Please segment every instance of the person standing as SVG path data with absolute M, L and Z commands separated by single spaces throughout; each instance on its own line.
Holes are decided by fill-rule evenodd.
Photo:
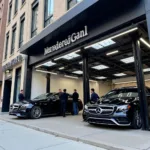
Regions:
M 25 98 L 23 92 L 23 90 L 21 90 L 18 96 L 18 98 L 20 102 L 24 100 Z
M 66 118 L 66 106 L 68 99 L 69 94 L 65 92 L 68 92 L 66 91 L 68 90 L 64 89 L 62 94 L 61 95 L 60 99 L 61 103 L 61 112 L 64 118 L 65 116 Z
M 95 93 L 95 89 L 93 87 L 91 90 L 91 101 L 96 102 L 98 101 L 99 97 L 97 93 Z
M 76 89 L 74 89 L 74 92 L 72 96 L 73 100 L 73 111 L 74 115 L 78 115 L 78 102 L 79 94 L 78 94 Z

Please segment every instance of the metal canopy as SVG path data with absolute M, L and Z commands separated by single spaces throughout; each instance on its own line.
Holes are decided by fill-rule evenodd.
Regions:
M 93 48 L 91 48 L 84 50 L 88 53 L 89 61 L 89 73 L 90 79 L 99 80 L 95 77 L 105 77 L 107 78 L 103 80 L 110 80 L 119 78 L 124 77 L 135 76 L 135 69 L 134 62 L 128 63 L 127 64 L 121 61 L 121 59 L 130 58 L 128 57 L 133 57 L 132 44 L 132 39 L 129 33 L 126 35 L 122 36 L 115 39 L 114 40 L 115 44 L 97 50 Z M 57 63 L 54 65 L 49 67 L 43 66 L 38 67 L 38 69 L 46 70 L 52 72 L 60 73 L 61 74 L 75 76 L 79 77 L 83 77 L 83 73 L 76 74 L 72 72 L 78 71 L 82 71 L 82 53 L 81 51 L 76 53 L 79 55 L 79 56 L 70 60 L 65 59 L 61 56 L 63 58 L 59 58 L 59 56 L 56 57 L 48 60 Z M 143 67 L 146 68 L 150 68 L 150 53 L 150 48 L 149 48 L 141 42 L 142 55 L 142 59 Z M 138 24 L 138 32 L 142 38 L 143 37 L 147 42 L 148 40 L 148 35 L 146 22 L 145 22 Z M 110 67 L 102 70 L 97 70 L 92 67 L 98 66 L 99 65 L 103 65 L 108 67 Z M 117 50 L 119 52 L 108 56 L 107 57 L 107 53 L 113 52 Z M 122 73 L 127 74 L 124 76 L 116 76 L 113 74 L 119 74 L 117 73 Z M 150 73 L 150 69 L 149 70 L 144 73 L 146 74 Z M 69 54 L 67 53 L 63 55 L 63 56 Z

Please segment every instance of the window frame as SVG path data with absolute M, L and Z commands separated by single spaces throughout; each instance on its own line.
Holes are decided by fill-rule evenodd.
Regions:
M 14 11 L 14 16 L 18 11 L 18 5 L 19 1 L 17 0 L 15 0 L 15 4 Z
M 69 3 L 74 0 L 67 0 L 67 10 L 69 10 L 79 3 L 80 2 L 83 0 L 78 0 L 80 1 L 76 0 L 76 3 L 71 7 L 69 7 Z
M 18 47 L 20 48 L 23 44 L 23 43 L 24 39 L 23 41 L 24 37 L 23 39 L 24 32 L 25 18 L 25 12 L 20 18 L 20 25 L 19 38 L 19 43 Z M 23 24 L 23 32 L 22 29 L 22 22 Z M 21 39 L 21 37 L 22 37 L 22 38 Z
M 10 53 L 11 55 L 14 54 L 15 48 L 16 35 L 17 25 L 16 23 L 12 28 L 12 36 L 11 45 L 11 49 Z
M 48 4 L 47 5 L 48 0 L 45 0 L 44 7 L 44 28 L 50 24 L 49 22 L 47 25 L 48 20 L 50 22 L 53 16 L 54 10 L 53 12 L 53 13 L 48 16 L 46 15 L 47 13 L 48 8 L 47 10 L 48 6 L 47 8 Z M 53 2 L 50 3 L 54 4 L 54 2 L 54 0 L 50 0 L 53 1 Z M 54 5 L 52 6 L 53 8 L 54 9 Z
M 12 13 L 12 0 L 9 4 L 9 8 L 8 19 L 8 25 L 11 21 Z
M 6 35 L 6 40 L 5 47 L 4 60 L 6 60 L 8 55 L 9 40 L 10 38 L 9 31 Z
M 33 30 L 34 25 L 33 22 L 34 24 L 33 19 L 34 21 L 33 17 L 34 13 L 33 14 L 34 11 L 33 10 L 36 9 L 38 9 L 36 11 L 38 12 L 39 2 L 40 1 L 36 0 L 37 1 L 33 2 L 32 7 L 32 16 L 31 27 L 31 38 L 35 36 L 36 34 L 37 36 L 37 32 L 38 28 L 36 23 L 36 28 Z M 38 16 L 38 15 L 37 13 L 37 18 Z

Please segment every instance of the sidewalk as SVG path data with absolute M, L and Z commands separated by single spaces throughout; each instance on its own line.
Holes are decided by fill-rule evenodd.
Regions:
M 12 123 L 21 125 L 30 128 L 50 134 L 51 134 L 65 138 L 83 142 L 86 143 L 103 148 L 110 150 L 150 150 L 150 132 L 146 131 L 137 130 L 133 130 L 126 128 L 105 127 L 103 126 L 94 126 L 90 125 L 87 123 L 82 121 L 82 116 L 67 116 L 66 118 L 60 117 L 49 117 L 36 120 L 26 119 L 19 119 L 15 117 L 7 115 L 8 114 L 1 114 L 0 117 L 1 120 L 4 120 Z

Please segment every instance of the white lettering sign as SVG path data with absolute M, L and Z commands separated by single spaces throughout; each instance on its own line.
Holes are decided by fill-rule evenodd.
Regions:
M 84 29 L 76 33 L 72 33 L 74 34 L 68 36 L 68 38 L 60 42 L 58 41 L 57 40 L 56 44 L 50 47 L 45 48 L 44 51 L 44 55 L 46 55 L 50 53 L 58 50 L 71 44 L 76 42 L 78 40 L 89 35 L 88 34 L 87 26 L 85 26 Z

